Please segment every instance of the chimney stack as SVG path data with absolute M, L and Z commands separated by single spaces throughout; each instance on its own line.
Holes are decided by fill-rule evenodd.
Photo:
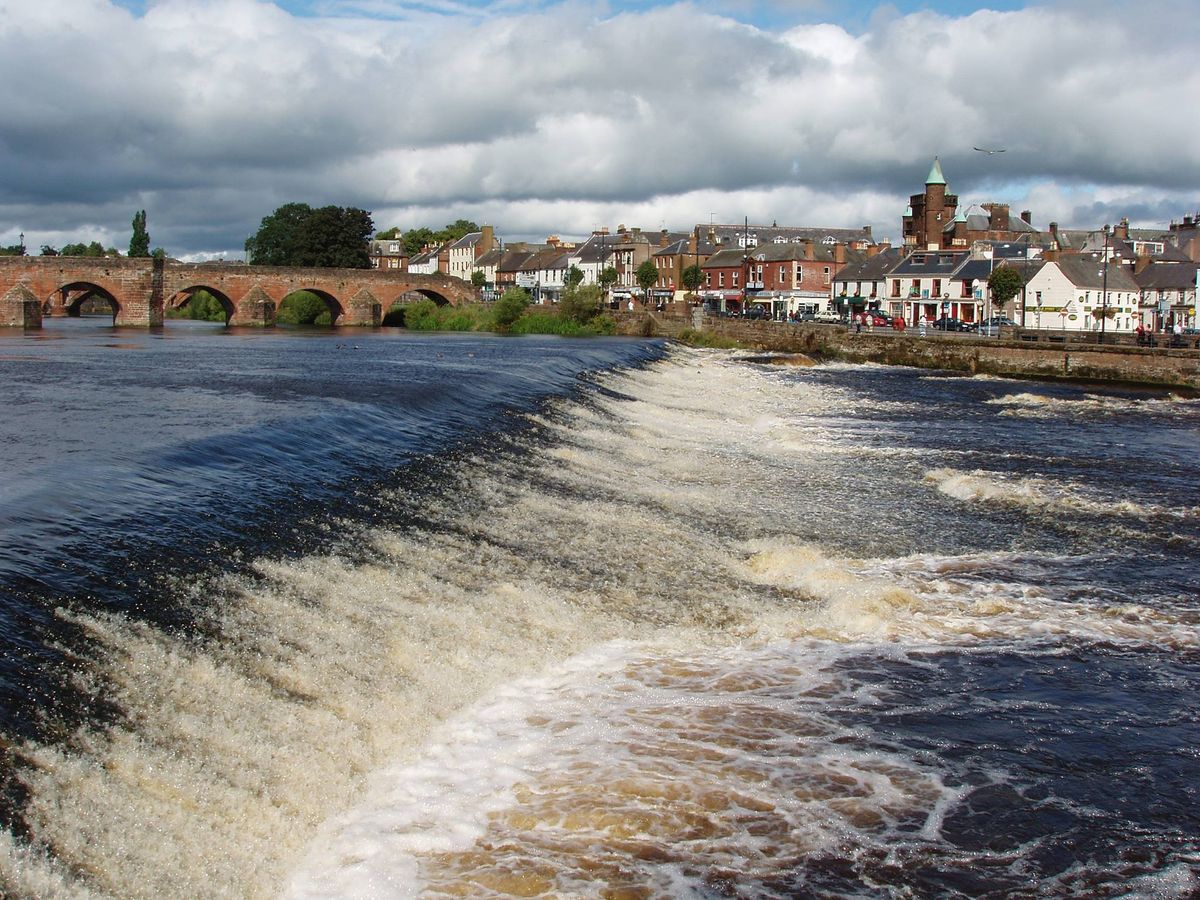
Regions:
M 812 239 L 807 239 L 804 241 L 805 249 L 805 259 L 812 260 L 815 258 L 814 251 L 814 243 Z
M 1119 240 L 1124 241 L 1128 240 L 1129 223 L 1127 218 L 1124 216 L 1114 230 L 1114 237 Z
M 834 245 L 833 252 L 834 264 L 840 268 L 845 265 L 845 252 L 846 248 L 844 244 L 840 242 Z
M 1032 213 L 1029 209 L 1021 212 L 1020 216 L 1021 220 L 1027 224 L 1031 225 Z

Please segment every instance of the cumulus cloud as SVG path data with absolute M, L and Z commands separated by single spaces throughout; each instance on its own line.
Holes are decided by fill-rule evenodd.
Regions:
M 952 188 L 968 201 L 998 200 L 1034 210 L 1036 223 L 1088 226 L 1123 215 L 1163 222 L 1200 206 L 1200 123 L 1185 110 L 1200 90 L 1200 74 L 1192 64 L 1200 29 L 1188 3 L 1169 0 L 1138 19 L 1107 3 L 1065 4 L 956 16 L 879 9 L 859 31 L 831 23 L 756 26 L 685 3 L 621 12 L 588 3 L 416 4 L 370 0 L 322 7 L 328 15 L 300 17 L 255 0 L 160 0 L 138 14 L 107 0 L 8 0 L 0 26 L 0 79 L 9 87 L 0 133 L 0 242 L 9 244 L 22 229 L 30 246 L 86 238 L 124 247 L 133 211 L 147 208 L 152 241 L 178 256 L 238 251 L 262 218 L 286 201 L 359 206 L 373 211 L 377 227 L 438 226 L 461 216 L 491 222 L 508 238 L 582 234 L 600 225 L 683 228 L 715 218 L 833 226 L 874 225 L 877 235 L 895 237 L 907 195 L 920 190 L 932 156 L 939 155 Z M 1007 153 L 984 157 L 971 146 L 1006 146 Z M 812 19 L 811 3 L 795 5 Z

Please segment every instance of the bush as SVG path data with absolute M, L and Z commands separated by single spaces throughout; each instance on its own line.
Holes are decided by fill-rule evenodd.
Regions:
M 332 315 L 323 299 L 308 291 L 298 291 L 285 298 L 278 310 L 276 321 L 282 324 L 327 326 L 332 324 Z
M 509 288 L 495 304 L 493 308 L 493 320 L 496 330 L 503 332 L 511 330 L 513 325 L 520 319 L 530 302 L 529 294 L 523 288 Z
M 602 297 L 602 293 L 598 285 L 588 285 L 581 287 L 568 287 L 563 293 L 559 308 L 559 314 L 564 318 L 582 324 L 586 324 L 596 317 L 600 309 Z
M 491 326 L 491 316 L 486 307 L 479 305 L 456 306 L 438 306 L 433 300 L 422 299 L 406 305 L 393 307 L 384 319 L 384 325 L 403 325 L 411 330 L 426 331 L 473 331 L 488 330 Z

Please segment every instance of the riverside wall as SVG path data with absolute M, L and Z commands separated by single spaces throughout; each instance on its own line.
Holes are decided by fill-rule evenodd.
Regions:
M 912 331 L 898 332 L 880 330 L 858 333 L 841 326 L 705 318 L 697 329 L 756 350 L 800 353 L 820 359 L 836 359 L 1003 376 L 1114 382 L 1200 389 L 1200 350 L 1108 345 L 1047 345 L 993 338 L 932 334 L 922 337 Z M 677 337 L 695 325 L 690 319 L 635 315 L 621 322 L 622 333 Z

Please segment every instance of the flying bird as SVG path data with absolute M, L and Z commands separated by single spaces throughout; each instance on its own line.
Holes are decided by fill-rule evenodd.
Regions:
M 990 154 L 1002 153 L 1005 152 L 1006 148 L 990 149 L 977 147 L 973 147 L 974 150 L 985 153 Z

